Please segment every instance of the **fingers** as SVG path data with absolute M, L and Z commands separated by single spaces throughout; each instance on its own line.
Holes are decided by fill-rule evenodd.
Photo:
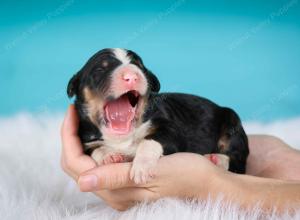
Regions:
M 80 175 L 78 182 L 80 189 L 85 192 L 90 191 L 96 191 L 106 189 L 112 190 L 114 189 L 118 189 L 126 187 L 142 187 L 146 186 L 142 184 L 136 185 L 130 178 L 130 171 L 132 164 L 130 163 L 116 163 L 114 164 L 110 164 L 98 167 L 88 171 Z
M 77 134 L 78 128 L 78 119 L 74 105 L 70 105 L 65 116 L 65 117 L 64 121 L 62 125 L 61 134 L 63 146 L 63 150 L 73 157 L 77 157 L 84 153 L 83 152 L 83 151 L 80 140 Z
M 95 193 L 96 195 L 100 197 L 110 206 L 115 209 L 123 211 L 133 206 L 139 202 L 146 202 L 155 200 L 159 198 L 159 196 L 155 193 L 151 191 L 144 188 L 122 188 L 124 189 L 108 190 L 102 190 Z
M 214 168 L 214 166 L 202 156 L 196 154 L 186 153 L 176 154 L 162 157 L 159 161 L 157 165 L 157 174 L 154 179 L 150 179 L 147 183 L 143 184 L 135 184 L 130 178 L 130 171 L 132 167 L 132 163 L 120 163 L 110 164 L 102 166 L 97 167 L 81 174 L 78 180 L 78 184 L 81 190 L 85 192 L 93 192 L 105 189 L 111 190 L 129 187 L 147 187 L 155 185 L 160 181 L 165 178 L 176 176 L 177 179 L 176 172 L 180 175 L 187 170 L 182 168 L 185 167 L 190 170 L 194 170 L 199 173 L 198 168 L 201 172 L 201 166 L 195 166 L 195 163 L 187 163 L 187 161 L 191 160 L 196 162 L 196 164 L 199 164 Z M 175 173 L 173 167 L 177 167 L 176 171 Z
M 98 196 L 108 205 L 114 209 L 121 211 L 124 211 L 130 208 L 136 204 L 137 203 L 133 200 L 131 200 L 128 198 L 129 192 L 128 194 L 126 193 L 125 197 L 123 192 L 122 194 L 124 197 L 122 199 L 119 192 L 116 192 L 107 190 L 103 190 L 95 193 Z M 134 193 L 135 192 L 130 192 L 130 193 Z
M 102 190 L 95 193 L 107 202 L 114 203 L 122 203 L 147 201 L 151 200 L 153 196 L 151 192 L 143 188 L 123 188 L 125 189 L 107 190 Z
M 79 174 L 90 169 L 95 168 L 96 164 L 93 159 L 83 153 L 83 148 L 80 139 L 77 134 L 78 128 L 78 117 L 75 108 L 72 104 L 68 109 L 63 123 L 61 131 L 62 143 L 62 148 L 61 165 L 64 171 L 77 180 Z

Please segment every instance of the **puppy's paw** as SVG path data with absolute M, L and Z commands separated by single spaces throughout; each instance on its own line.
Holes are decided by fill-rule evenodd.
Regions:
M 144 184 L 148 182 L 149 180 L 155 176 L 155 167 L 157 163 L 157 159 L 149 158 L 137 158 L 135 159 L 134 159 L 132 167 L 130 173 L 130 179 L 134 181 L 137 184 Z
M 95 160 L 98 165 L 102 165 L 103 164 L 103 160 L 105 156 L 106 152 L 105 153 L 104 149 L 100 148 L 95 149 L 92 153 L 91 156 L 91 157 Z
M 227 155 L 221 154 L 208 154 L 204 155 L 204 156 L 217 166 L 225 170 L 228 170 L 229 168 L 229 163 L 230 159 Z
M 103 160 L 103 164 L 118 163 L 124 162 L 125 160 L 125 156 L 119 153 L 109 153 L 106 155 L 105 156 Z
M 91 156 L 96 162 L 99 165 L 103 165 L 113 163 L 117 163 L 124 162 L 125 160 L 125 156 L 119 153 L 113 152 L 108 152 L 104 149 L 100 148 L 98 148 L 94 150 Z

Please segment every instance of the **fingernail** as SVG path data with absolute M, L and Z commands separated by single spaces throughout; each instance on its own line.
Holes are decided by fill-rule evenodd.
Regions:
M 79 177 L 78 183 L 81 190 L 82 191 L 91 191 L 96 190 L 97 184 L 98 184 L 98 180 L 97 176 L 93 175 L 87 175 Z

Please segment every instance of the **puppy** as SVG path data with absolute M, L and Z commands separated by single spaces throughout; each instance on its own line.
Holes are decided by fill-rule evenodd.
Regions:
M 136 183 L 145 183 L 150 178 L 154 176 L 154 168 L 160 156 L 180 152 L 191 152 L 204 155 L 217 165 L 236 173 L 244 173 L 248 154 L 248 141 L 238 116 L 233 110 L 218 105 L 204 98 L 193 95 L 174 93 L 158 93 L 160 89 L 160 83 L 156 76 L 144 66 L 142 59 L 135 53 L 129 50 L 116 48 L 117 49 L 103 49 L 90 58 L 80 71 L 72 77 L 68 85 L 67 92 L 69 97 L 76 96 L 75 104 L 79 117 L 79 135 L 84 146 L 85 152 L 90 155 L 99 165 L 133 160 L 130 176 Z

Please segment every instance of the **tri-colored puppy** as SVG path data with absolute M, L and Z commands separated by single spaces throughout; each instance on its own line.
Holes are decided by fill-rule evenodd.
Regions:
M 158 160 L 161 156 L 179 152 L 191 152 L 205 155 L 217 165 L 234 172 L 245 173 L 246 160 L 249 152 L 247 138 L 237 114 L 229 108 L 221 107 L 206 99 L 193 95 L 174 93 L 158 93 L 160 89 L 160 84 L 156 76 L 144 66 L 143 62 L 137 54 L 130 50 L 115 48 L 117 49 L 104 49 L 92 56 L 80 71 L 71 78 L 67 89 L 68 97 L 76 96 L 75 105 L 80 118 L 79 135 L 84 145 L 86 153 L 90 154 L 99 165 L 103 164 L 133 160 L 133 164 L 130 176 L 137 183 L 145 182 L 154 175 L 153 171 Z

